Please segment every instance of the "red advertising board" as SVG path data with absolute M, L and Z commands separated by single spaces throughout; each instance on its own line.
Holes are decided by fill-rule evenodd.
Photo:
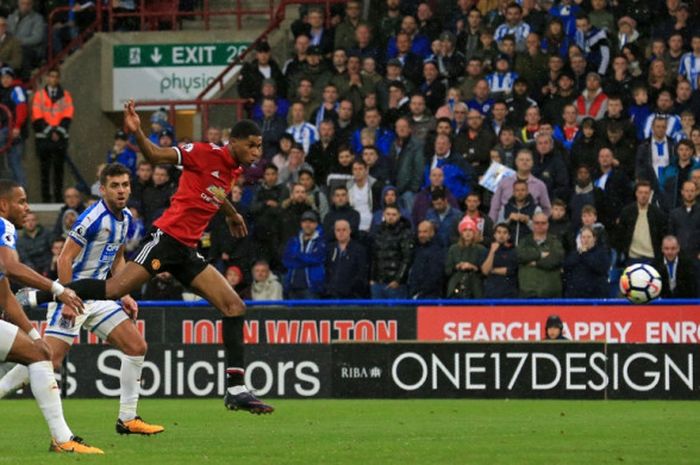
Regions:
M 700 305 L 664 305 L 642 306 L 622 305 L 580 306 L 552 305 L 548 306 L 470 306 L 448 307 L 419 307 L 417 315 L 417 336 L 420 341 L 535 341 L 543 339 L 547 317 L 552 314 L 560 315 L 564 323 L 564 334 L 567 338 L 578 341 L 605 341 L 614 343 L 697 343 L 700 339 Z

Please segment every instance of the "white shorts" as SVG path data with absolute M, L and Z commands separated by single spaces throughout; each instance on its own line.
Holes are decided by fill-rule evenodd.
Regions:
M 115 328 L 124 321 L 130 319 L 117 301 L 104 301 L 86 301 L 85 306 L 84 313 L 78 316 L 73 323 L 63 319 L 61 312 L 63 304 L 52 303 L 48 305 L 47 314 L 47 319 L 48 325 L 44 334 L 61 340 L 72 346 L 75 338 L 79 336 L 79 332 L 81 327 L 91 331 L 104 341 Z
M 18 327 L 10 323 L 0 319 L 0 362 L 5 361 L 14 343 L 17 334 L 19 329 Z

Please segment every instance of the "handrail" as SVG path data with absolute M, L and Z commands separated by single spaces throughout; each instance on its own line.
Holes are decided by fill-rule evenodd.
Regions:
M 213 105 L 232 105 L 236 106 L 236 118 L 241 120 L 244 114 L 243 109 L 244 105 L 249 102 L 245 99 L 230 99 L 213 99 L 207 100 L 201 99 L 179 100 L 143 100 L 134 102 L 136 106 L 151 106 L 164 107 L 168 109 L 169 123 L 174 124 L 175 107 L 179 106 L 188 105 L 197 107 L 197 110 L 202 112 L 202 139 L 209 125 L 209 107 Z
M 14 138 L 12 134 L 13 118 L 12 112 L 11 112 L 10 108 L 3 104 L 0 104 L 0 109 L 6 114 L 8 118 L 6 126 L 8 133 L 5 143 L 0 149 L 0 154 L 4 154 L 9 150 L 12 145 Z
M 331 4 L 343 4 L 347 0 L 282 0 L 278 6 L 268 26 L 258 38 L 245 50 L 234 59 L 226 68 L 203 89 L 197 97 L 199 99 L 205 99 L 209 93 L 218 85 L 220 91 L 224 89 L 225 84 L 224 79 L 233 67 L 242 63 L 245 58 L 251 50 L 255 49 L 258 44 L 266 39 L 269 34 L 280 26 L 286 16 L 286 7 L 297 4 L 318 5 L 325 4 L 326 16 L 328 19 Z
M 205 30 L 209 30 L 211 16 L 224 16 L 233 15 L 237 16 L 237 27 L 239 31 L 242 27 L 242 15 L 268 15 L 272 18 L 274 7 L 274 0 L 268 0 L 268 7 L 259 9 L 244 9 L 241 4 L 241 0 L 236 0 L 236 8 L 211 11 L 209 9 L 209 0 L 204 0 L 200 11 L 178 11 L 176 8 L 168 12 L 162 11 L 147 11 L 145 0 L 140 0 L 138 11 L 131 12 L 127 11 L 115 12 L 111 3 L 107 6 L 108 22 L 108 31 L 113 32 L 114 18 L 140 18 L 140 31 L 148 30 L 145 28 L 146 18 L 155 17 L 161 17 L 170 18 L 172 25 L 172 29 L 175 30 L 178 18 L 189 17 L 201 17 L 204 22 Z
M 598 306 L 603 305 L 626 306 L 635 306 L 625 299 L 480 299 L 468 300 L 446 299 L 414 300 L 407 299 L 399 300 L 371 300 L 367 299 L 347 300 L 332 299 L 334 300 L 291 300 L 269 301 L 244 301 L 248 307 L 335 307 L 339 306 L 352 307 L 406 307 L 429 306 L 449 307 L 454 306 L 482 306 L 486 307 L 499 306 L 549 306 L 553 307 L 570 306 Z M 189 301 L 139 301 L 139 306 L 143 308 L 148 307 L 212 307 L 210 303 L 205 300 Z M 636 308 L 660 305 L 685 306 L 689 305 L 700 306 L 700 299 L 657 299 L 646 305 L 637 305 Z

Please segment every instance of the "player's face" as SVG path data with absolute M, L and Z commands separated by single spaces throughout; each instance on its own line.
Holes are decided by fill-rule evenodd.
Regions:
M 5 211 L 7 211 L 7 215 L 6 219 L 12 223 L 17 229 L 22 229 L 24 225 L 26 218 L 30 211 L 26 193 L 22 187 L 15 187 L 7 197 L 3 199 L 0 199 L 0 204 L 4 203 Z
M 128 174 L 124 174 L 117 176 L 107 177 L 106 184 L 99 187 L 103 197 L 110 208 L 119 211 L 125 207 L 131 192 L 130 182 L 130 178 Z
M 262 136 L 253 136 L 251 135 L 244 139 L 239 139 L 231 138 L 229 145 L 229 149 L 231 153 L 238 162 L 245 166 L 250 166 L 259 160 L 262 154 Z

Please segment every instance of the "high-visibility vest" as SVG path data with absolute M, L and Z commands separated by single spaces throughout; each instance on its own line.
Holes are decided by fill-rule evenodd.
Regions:
M 32 105 L 32 121 L 42 119 L 50 126 L 58 126 L 64 118 L 73 119 L 74 109 L 71 95 L 68 91 L 64 89 L 62 98 L 53 103 L 45 88 L 35 94 Z

